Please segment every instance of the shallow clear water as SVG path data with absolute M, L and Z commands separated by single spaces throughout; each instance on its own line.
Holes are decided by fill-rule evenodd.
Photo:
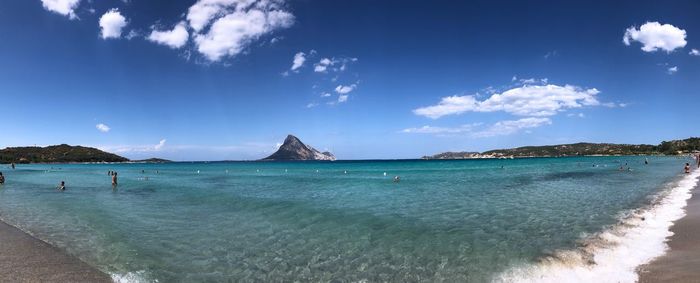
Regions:
M 532 263 L 556 250 L 576 248 L 581 239 L 617 223 L 624 212 L 650 204 L 652 197 L 677 179 L 686 160 L 673 157 L 649 157 L 650 165 L 643 165 L 644 157 L 585 157 L 581 158 L 543 158 L 503 160 L 283 162 L 217 162 L 213 163 L 20 165 L 17 170 L 2 168 L 8 182 L 0 188 L 0 218 L 79 257 L 106 272 L 132 280 L 169 282 L 234 281 L 462 281 L 477 282 L 488 281 L 512 267 Z M 112 190 L 107 170 L 118 170 L 120 185 Z M 55 191 L 55 186 L 64 179 L 68 189 L 64 192 Z M 633 171 L 618 171 L 627 162 Z M 394 175 L 401 175 L 401 183 L 391 182 Z

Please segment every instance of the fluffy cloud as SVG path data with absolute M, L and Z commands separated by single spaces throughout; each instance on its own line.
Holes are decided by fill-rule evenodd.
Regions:
M 676 66 L 672 67 L 671 67 L 667 69 L 668 74 L 673 74 L 677 72 L 678 71 L 678 67 Z
M 353 85 L 346 86 L 342 85 L 338 85 L 335 89 L 336 92 L 342 95 L 347 94 L 351 92 L 356 88 L 356 84 L 351 84 Z
M 154 150 L 156 151 L 160 150 L 165 146 L 166 140 L 167 139 L 162 139 L 158 144 L 153 147 Z
M 42 4 L 45 9 L 49 11 L 57 13 L 62 15 L 67 16 L 71 19 L 76 19 L 75 10 L 79 4 L 80 0 L 42 0 Z
M 290 70 L 295 71 L 303 66 L 306 60 L 306 54 L 303 52 L 299 52 L 297 53 L 296 53 L 293 59 L 293 63 L 290 69 Z
M 482 127 L 481 123 L 468 124 L 457 127 L 443 127 L 425 126 L 417 128 L 410 128 L 402 130 L 403 133 L 427 134 L 448 135 L 464 134 L 474 138 L 481 138 L 508 135 L 514 134 L 525 129 L 536 128 L 545 125 L 549 125 L 553 122 L 548 118 L 529 117 L 516 120 L 510 120 L 500 121 L 487 127 Z
M 100 123 L 96 125 L 96 127 L 99 131 L 104 132 L 105 132 L 105 133 L 110 131 L 110 127 L 102 123 Z
M 179 48 L 183 46 L 187 43 L 189 35 L 186 26 L 185 22 L 179 22 L 172 30 L 160 31 L 154 29 L 148 37 L 148 40 L 160 44 L 168 46 L 175 49 Z
M 322 58 L 316 65 L 315 63 L 314 72 L 326 72 L 329 66 L 331 66 L 334 64 L 333 60 L 332 60 L 328 58 Z
M 481 125 L 479 122 L 475 124 L 468 124 L 457 127 L 439 127 L 424 125 L 426 126 L 415 128 L 408 128 L 401 131 L 401 132 L 406 133 L 429 134 L 451 134 L 468 133 L 473 131 L 475 127 Z
M 281 8 L 282 1 L 266 0 L 200 0 L 189 8 L 187 16 L 190 26 L 196 33 L 193 37 L 198 51 L 211 61 L 218 61 L 226 56 L 234 56 L 240 53 L 252 42 L 264 35 L 279 29 L 291 26 L 294 21 L 294 16 Z
M 358 58 L 344 57 L 342 58 L 322 58 L 319 62 L 314 65 L 314 72 L 322 73 L 326 73 L 328 70 L 332 70 L 336 72 L 341 72 L 347 69 L 348 64 L 358 61 Z
M 348 95 L 346 94 L 343 94 L 339 95 L 337 102 L 340 103 L 346 102 L 348 99 Z
M 599 92 L 596 88 L 584 89 L 569 85 L 561 86 L 549 84 L 551 85 L 525 85 L 507 90 L 500 94 L 495 94 L 483 101 L 479 101 L 475 95 L 453 96 L 443 97 L 437 105 L 424 107 L 413 110 L 414 114 L 435 119 L 448 115 L 461 114 L 467 112 L 492 112 L 501 111 L 520 116 L 551 116 L 566 109 L 601 105 L 596 96 Z
M 472 137 L 480 138 L 485 137 L 489 137 L 506 135 L 510 135 L 518 132 L 523 129 L 536 128 L 545 125 L 549 125 L 553 122 L 548 118 L 540 118 L 530 117 L 517 120 L 513 120 L 501 121 L 496 123 L 488 128 L 484 130 L 472 133 Z
M 646 52 L 653 52 L 659 50 L 663 50 L 669 53 L 676 49 L 686 46 L 686 31 L 669 24 L 661 24 L 657 22 L 647 22 L 638 29 L 634 26 L 627 29 L 623 37 L 624 44 L 629 46 L 633 40 L 642 43 L 642 50 Z
M 688 53 L 691 55 L 696 56 L 700 56 L 700 51 L 697 49 L 693 49 Z
M 101 28 L 101 37 L 104 39 L 113 38 L 117 38 L 121 37 L 122 30 L 127 24 L 126 18 L 120 14 L 119 9 L 112 9 L 102 15 L 99 21 L 99 25 Z
M 166 143 L 166 139 L 162 139 L 158 144 L 132 145 L 105 146 L 95 146 L 95 147 L 108 152 L 123 153 L 146 153 L 150 152 L 159 151 L 163 149 Z M 174 146 L 174 148 L 182 148 L 186 149 L 190 147 L 184 146 Z

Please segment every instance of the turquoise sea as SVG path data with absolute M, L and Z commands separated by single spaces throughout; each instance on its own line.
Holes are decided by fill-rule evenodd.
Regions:
M 639 235 L 656 235 L 635 244 L 663 245 L 664 231 L 642 223 L 662 224 L 680 216 L 671 209 L 682 209 L 685 194 L 694 186 L 698 170 L 687 176 L 681 172 L 687 158 L 651 157 L 601 157 L 431 161 L 233 162 L 146 164 L 53 164 L 19 165 L 16 170 L 0 167 L 8 182 L 0 188 L 0 218 L 78 257 L 109 274 L 117 281 L 160 282 L 357 282 L 449 282 L 538 281 L 538 273 L 547 265 L 548 274 L 559 272 L 557 266 L 593 269 L 607 260 L 601 257 L 635 237 L 627 228 L 654 229 Z M 107 170 L 119 172 L 119 186 L 113 190 Z M 620 239 L 598 244 L 608 233 Z M 54 189 L 61 180 L 66 181 L 66 192 Z M 625 262 L 614 272 L 631 272 Z M 664 251 L 652 247 L 646 258 Z M 398 183 L 392 181 L 394 176 L 401 176 Z

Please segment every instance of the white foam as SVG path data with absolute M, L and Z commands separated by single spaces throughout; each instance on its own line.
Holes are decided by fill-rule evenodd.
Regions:
M 158 282 L 158 280 L 148 280 L 146 274 L 146 272 L 142 270 L 142 271 L 129 272 L 124 274 L 120 274 L 114 273 L 110 274 L 111 276 L 112 281 L 116 283 L 130 283 L 153 282 Z
M 691 174 L 687 174 L 674 186 L 658 195 L 658 200 L 656 204 L 644 210 L 639 210 L 631 212 L 621 220 L 619 225 L 588 238 L 584 239 L 584 244 L 580 249 L 565 251 L 559 251 L 536 264 L 516 267 L 501 274 L 494 278 L 493 282 L 634 282 L 638 280 L 637 268 L 664 254 L 668 249 L 666 239 L 674 234 L 669 230 L 675 221 L 685 216 L 685 209 L 688 199 L 692 196 L 691 191 L 697 185 L 700 174 L 700 170 L 694 170 Z

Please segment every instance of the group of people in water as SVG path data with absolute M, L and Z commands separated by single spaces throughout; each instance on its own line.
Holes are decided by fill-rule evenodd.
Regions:
M 107 173 L 111 178 L 111 183 L 114 189 L 118 184 L 118 173 L 110 169 Z M 65 181 L 61 181 L 56 190 L 62 191 L 66 191 L 66 186 Z M 700 168 L 700 154 L 693 154 L 697 168 Z M 689 174 L 691 171 L 691 164 L 688 162 L 686 162 L 684 168 L 684 173 Z M 624 166 L 620 166 L 619 170 L 624 171 L 626 166 L 628 171 L 632 171 L 631 166 L 630 168 L 626 162 Z M 5 177 L 1 171 L 0 174 L 0 185 L 5 184 Z M 396 183 L 400 182 L 401 178 L 398 176 L 394 176 L 392 181 Z M 649 164 L 649 160 L 645 158 L 644 162 L 645 166 Z M 15 165 L 13 162 L 10 167 L 15 170 Z M 145 170 L 142 170 L 142 173 L 145 174 Z M 347 170 L 343 172 L 347 175 Z M 388 173 L 384 172 L 384 177 Z M 148 180 L 146 176 L 143 180 Z M 595 164 L 594 167 L 598 167 Z M 156 173 L 160 173 L 157 170 Z M 503 169 L 503 166 L 500 167 Z

